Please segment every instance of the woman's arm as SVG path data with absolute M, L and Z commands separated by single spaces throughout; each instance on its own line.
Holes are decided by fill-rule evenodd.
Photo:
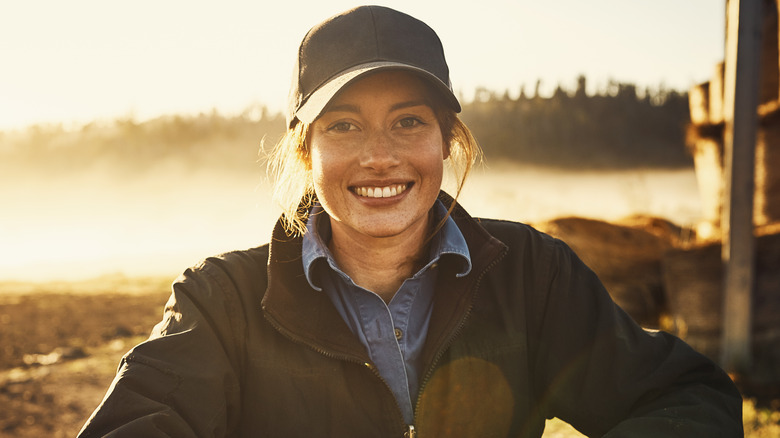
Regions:
M 696 352 L 681 340 L 668 333 L 645 331 L 614 303 L 594 273 L 581 262 L 568 247 L 558 241 L 558 247 L 552 259 L 552 280 L 540 321 L 535 369 L 543 384 L 543 408 L 547 416 L 558 416 L 589 436 L 621 437 L 649 437 L 670 436 L 693 437 L 742 437 L 741 396 L 729 377 L 710 360 Z
M 133 348 L 122 360 L 117 374 L 103 401 L 80 432 L 79 437 L 116 436 L 150 437 L 187 436 L 224 436 L 236 425 L 240 402 L 239 367 L 241 359 L 239 333 L 234 329 L 237 310 L 235 291 L 231 291 L 229 282 L 219 280 L 220 272 L 207 266 L 185 272 L 173 286 L 173 292 L 166 306 L 163 320 L 155 326 L 149 339 Z

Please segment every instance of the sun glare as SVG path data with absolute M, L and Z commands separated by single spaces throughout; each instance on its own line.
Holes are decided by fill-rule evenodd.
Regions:
M 160 169 L 133 183 L 82 177 L 77 184 L 5 186 L 0 193 L 5 212 L 0 222 L 0 280 L 76 280 L 117 273 L 128 275 L 160 275 L 174 278 L 184 269 L 201 259 L 221 252 L 260 245 L 268 241 L 271 229 L 280 211 L 273 203 L 268 186 L 256 175 L 233 175 L 209 172 L 177 173 Z M 526 167 L 497 166 L 476 168 L 464 188 L 460 201 L 470 213 L 477 216 L 510 219 L 533 223 L 569 215 L 614 220 L 636 213 L 665 217 L 681 225 L 693 225 L 698 219 L 700 205 L 693 170 L 612 172 L 605 173 L 548 171 Z M 452 184 L 449 177 L 445 189 Z

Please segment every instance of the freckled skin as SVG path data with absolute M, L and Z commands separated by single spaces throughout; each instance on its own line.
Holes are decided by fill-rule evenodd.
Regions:
M 341 232 L 375 238 L 398 236 L 408 232 L 418 234 L 427 229 L 428 213 L 441 187 L 446 150 L 439 125 L 433 110 L 426 102 L 427 93 L 423 81 L 409 73 L 392 71 L 375 74 L 359 80 L 340 93 L 331 103 L 325 113 L 312 124 L 310 140 L 311 160 L 315 188 L 318 198 L 331 217 L 334 233 Z M 394 198 L 374 199 L 358 196 L 353 187 L 373 187 L 408 183 L 408 189 Z

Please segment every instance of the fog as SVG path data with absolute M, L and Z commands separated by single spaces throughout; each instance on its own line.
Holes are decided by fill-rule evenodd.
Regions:
M 71 173 L 46 178 L 24 174 L 4 176 L 0 182 L 0 249 L 0 280 L 42 281 L 87 279 L 105 275 L 145 276 L 149 275 L 174 277 L 202 258 L 229 250 L 253 247 L 267 242 L 280 210 L 271 199 L 269 185 L 259 164 L 256 172 L 229 172 L 204 169 L 198 171 L 168 160 L 138 175 L 129 176 L 106 170 L 92 170 L 75 176 Z M 696 224 L 700 215 L 700 204 L 693 170 L 594 172 L 566 172 L 499 164 L 477 167 L 461 193 L 461 202 L 472 215 L 516 220 L 531 223 L 572 215 L 613 221 L 635 213 L 663 217 L 682 226 Z M 452 177 L 445 181 L 445 188 L 452 192 Z
M 471 214 L 533 223 L 568 216 L 576 216 L 613 221 L 633 215 L 646 215 L 664 218 L 682 226 L 695 225 L 701 219 L 701 206 L 694 169 L 668 170 L 579 171 L 567 171 L 499 164 L 479 167 L 468 181 L 461 196 L 461 202 Z

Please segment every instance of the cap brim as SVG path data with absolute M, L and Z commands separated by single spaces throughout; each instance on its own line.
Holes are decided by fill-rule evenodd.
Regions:
M 327 105 L 339 91 L 352 82 L 366 74 L 382 70 L 406 70 L 419 74 L 430 82 L 441 94 L 449 106 L 456 112 L 461 112 L 461 107 L 449 85 L 442 82 L 439 78 L 423 69 L 402 63 L 381 61 L 365 64 L 346 70 L 339 75 L 331 79 L 314 92 L 301 106 L 294 116 L 304 123 L 312 123 L 319 117 Z

